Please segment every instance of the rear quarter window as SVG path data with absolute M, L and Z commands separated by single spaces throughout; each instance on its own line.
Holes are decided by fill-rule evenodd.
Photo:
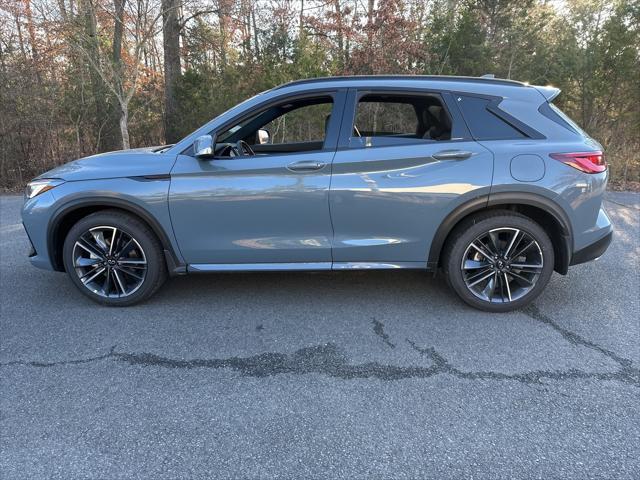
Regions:
M 523 133 L 489 110 L 490 100 L 483 98 L 460 95 L 456 95 L 456 99 L 471 133 L 476 140 L 490 140 L 517 139 L 528 138 Z
M 539 109 L 540 113 L 561 126 L 572 132 L 585 137 L 589 137 L 589 135 L 584 131 L 567 115 L 555 105 L 552 103 L 544 103 Z

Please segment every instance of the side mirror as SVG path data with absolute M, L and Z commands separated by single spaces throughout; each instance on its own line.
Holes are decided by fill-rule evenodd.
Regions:
M 213 156 L 215 151 L 215 136 L 209 135 L 204 135 L 197 138 L 194 143 L 194 153 L 197 158 L 209 158 Z
M 267 144 L 271 143 L 270 134 L 269 130 L 263 129 L 259 129 L 257 132 L 257 143 L 261 145 L 263 144 Z

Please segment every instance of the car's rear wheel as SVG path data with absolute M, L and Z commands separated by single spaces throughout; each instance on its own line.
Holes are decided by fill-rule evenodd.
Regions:
M 542 227 L 530 219 L 517 213 L 506 211 L 482 213 L 465 221 L 455 229 L 446 247 L 443 265 L 449 283 L 455 292 L 466 302 L 472 306 L 486 311 L 499 312 L 508 311 L 523 307 L 535 299 L 542 291 L 548 282 L 553 271 L 554 259 L 553 247 L 548 236 Z
M 160 243 L 151 229 L 136 217 L 120 211 L 106 210 L 94 213 L 78 221 L 68 232 L 63 249 L 63 257 L 65 268 L 73 282 L 82 292 L 93 300 L 102 304 L 116 306 L 126 306 L 145 300 L 158 290 L 166 278 L 166 268 Z

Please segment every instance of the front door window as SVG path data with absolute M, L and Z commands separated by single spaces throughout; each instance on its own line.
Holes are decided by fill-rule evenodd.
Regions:
M 242 121 L 218 135 L 217 140 L 218 145 L 227 144 L 233 144 L 240 140 L 247 142 L 257 154 L 269 155 L 285 153 L 307 152 L 320 151 L 324 149 L 330 119 L 333 107 L 333 99 L 330 95 L 289 101 L 269 107 Z

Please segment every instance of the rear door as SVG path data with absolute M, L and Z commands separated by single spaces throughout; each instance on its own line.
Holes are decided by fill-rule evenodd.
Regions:
M 491 152 L 472 140 L 451 95 L 445 92 L 377 89 L 356 90 L 350 88 L 343 118 L 338 150 L 333 162 L 329 201 L 334 232 L 333 247 L 333 268 L 426 267 L 430 245 L 439 225 L 458 206 L 480 195 L 489 193 L 492 178 L 493 158 Z

